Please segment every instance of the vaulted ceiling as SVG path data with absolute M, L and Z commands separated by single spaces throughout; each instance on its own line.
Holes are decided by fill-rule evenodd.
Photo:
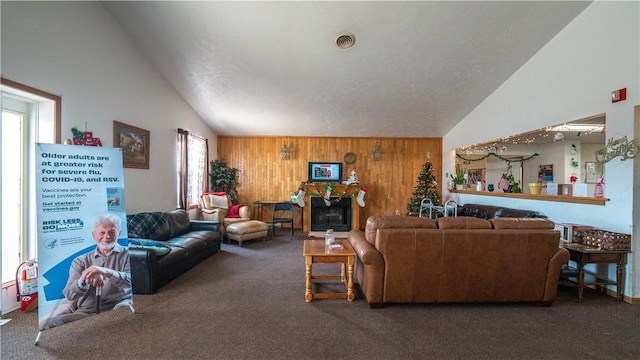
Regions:
M 385 137 L 442 137 L 486 98 L 591 3 L 574 1 L 467 1 L 391 1 L 387 2 L 327 1 L 242 2 L 238 1 L 128 1 L 103 3 L 152 63 L 209 125 L 220 135 Z M 352 48 L 342 49 L 336 45 L 336 37 L 345 32 L 353 34 L 356 40 Z

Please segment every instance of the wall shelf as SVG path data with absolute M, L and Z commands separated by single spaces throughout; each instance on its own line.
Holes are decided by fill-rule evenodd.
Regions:
M 576 203 L 592 205 L 599 205 L 603 206 L 611 199 L 605 198 L 582 197 L 559 195 L 549 195 L 541 194 L 537 195 L 533 194 L 515 193 L 507 193 L 495 191 L 493 192 L 469 190 L 462 190 L 448 189 L 449 193 L 465 195 L 473 195 L 499 197 L 512 198 L 531 200 L 549 201 L 571 203 Z

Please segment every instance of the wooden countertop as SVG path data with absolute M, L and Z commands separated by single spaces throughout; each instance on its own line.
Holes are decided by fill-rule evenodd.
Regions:
M 571 203 L 577 203 L 593 205 L 605 205 L 609 198 L 603 198 L 583 197 L 560 195 L 533 194 L 517 193 L 507 193 L 500 191 L 495 191 L 491 192 L 487 191 L 465 190 L 461 190 L 449 189 L 450 194 L 451 193 L 466 195 L 475 195 L 484 196 L 501 197 L 514 198 L 530 200 L 534 200 L 549 201 Z

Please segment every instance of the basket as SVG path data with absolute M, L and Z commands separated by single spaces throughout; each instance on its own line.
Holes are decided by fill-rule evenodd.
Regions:
M 530 189 L 530 194 L 540 194 L 543 187 L 543 184 L 539 183 L 528 183 L 529 191 Z
M 583 232 L 582 240 L 584 244 L 604 250 L 618 250 L 629 251 L 631 246 L 631 235 L 601 230 L 591 230 Z
M 581 244 L 584 242 L 583 237 L 584 237 L 584 233 L 587 231 L 598 230 L 592 226 L 580 225 L 575 225 L 573 226 L 572 235 L 572 242 L 578 243 Z

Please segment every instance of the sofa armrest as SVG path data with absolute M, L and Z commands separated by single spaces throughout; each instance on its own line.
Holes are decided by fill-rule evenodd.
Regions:
M 542 303 L 547 306 L 551 305 L 556 298 L 561 269 L 563 265 L 569 261 L 570 255 L 566 249 L 559 247 L 558 250 L 549 260 L 547 276 Z
M 203 209 L 205 208 L 201 209 L 204 221 L 220 222 L 224 217 L 222 213 L 222 209 Z
M 155 293 L 155 279 L 157 271 L 157 257 L 154 251 L 147 249 L 135 248 L 130 248 L 129 251 L 132 282 L 132 289 L 134 294 L 151 294 Z
M 251 215 L 249 207 L 250 206 L 244 205 L 239 208 L 239 214 L 240 218 L 246 218 L 250 219 Z
M 380 266 L 384 267 L 384 260 L 382 254 L 372 245 L 365 240 L 364 232 L 357 230 L 351 230 L 348 235 L 348 239 L 351 245 L 359 258 L 363 264 L 368 265 Z
M 383 306 L 385 264 L 382 254 L 372 245 L 366 241 L 364 232 L 360 230 L 351 230 L 348 234 L 347 238 L 357 255 L 356 270 L 357 280 L 364 295 L 371 308 L 377 308 Z
M 211 231 L 220 232 L 220 222 L 201 220 L 190 220 L 192 232 L 193 231 Z

